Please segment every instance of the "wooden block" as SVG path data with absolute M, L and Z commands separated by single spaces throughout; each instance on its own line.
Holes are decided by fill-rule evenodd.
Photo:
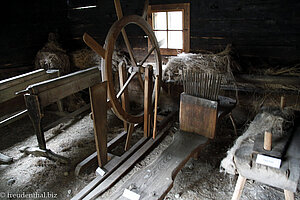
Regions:
M 264 136 L 264 149 L 268 151 L 270 151 L 272 148 L 272 133 L 268 131 L 265 131 Z
M 206 137 L 213 139 L 215 135 L 216 124 L 217 120 L 217 105 L 218 105 L 217 101 L 213 101 L 189 95 L 182 93 L 180 103 L 180 112 L 179 117 L 180 125 L 180 129 L 187 132 L 197 133 Z

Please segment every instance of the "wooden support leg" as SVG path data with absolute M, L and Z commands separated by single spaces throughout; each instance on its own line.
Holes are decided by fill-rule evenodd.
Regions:
M 294 193 L 290 191 L 286 190 L 284 190 L 285 200 L 294 200 Z
M 246 178 L 241 175 L 239 175 L 235 188 L 233 195 L 231 200 L 239 200 L 241 196 L 246 180 Z
M 124 62 L 121 62 L 119 65 L 119 76 L 120 88 L 124 88 L 123 87 L 128 77 L 127 76 L 126 70 L 126 66 Z M 127 112 L 131 111 L 130 110 L 130 107 L 128 97 L 128 89 L 126 88 L 121 96 L 122 108 Z M 124 129 L 127 133 L 128 129 L 128 125 L 127 122 L 124 121 Z
M 26 94 L 24 95 L 25 101 L 25 102 L 28 112 L 30 118 L 33 124 L 35 132 L 37 137 L 39 148 L 43 150 L 46 150 L 46 144 L 44 136 L 44 133 L 42 129 L 41 124 L 42 115 L 40 106 L 38 98 L 38 96 L 34 95 Z
M 155 84 L 155 96 L 154 111 L 154 119 L 152 120 L 154 120 L 153 124 L 154 122 L 153 127 L 153 139 L 155 139 L 157 130 L 157 114 L 158 102 L 158 98 L 159 92 L 158 94 L 159 86 L 159 79 L 158 75 L 156 75 Z
M 97 152 L 98 163 L 100 167 L 103 167 L 107 162 L 107 102 L 107 82 L 102 82 L 90 88 L 91 110 L 92 110 L 94 129 L 95 136 L 95 140 Z
M 127 134 L 126 142 L 125 147 L 125 151 L 127 151 L 130 147 L 130 139 L 131 139 L 134 128 L 134 124 L 129 124 L 129 126 Z
M 152 80 L 153 70 L 152 66 L 147 66 L 145 70 L 145 77 L 144 96 L 144 137 L 149 137 L 150 131 L 150 125 L 152 109 Z
M 232 113 L 229 113 L 229 117 L 232 123 L 234 129 L 235 135 L 236 137 L 237 135 L 237 130 L 235 122 L 233 118 Z
M 56 102 L 57 104 L 57 105 L 59 112 L 63 113 L 64 112 L 63 108 L 63 104 L 61 100 L 60 100 Z

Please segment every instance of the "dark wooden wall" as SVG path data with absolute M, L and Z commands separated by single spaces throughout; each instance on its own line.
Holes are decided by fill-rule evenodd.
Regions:
M 68 24 L 66 14 L 66 2 L 59 0 L 44 1 L 36 0 L 28 0 L 24 1 L 16 0 L 11 0 L 1 5 L 0 11 L 2 15 L 0 36 L 0 73 L 9 73 L 14 70 L 28 71 L 28 66 L 32 66 L 34 58 L 38 50 L 47 42 L 48 34 L 50 32 L 56 32 L 62 35 L 65 35 L 65 28 Z
M 285 1 L 279 0 L 198 0 L 150 0 L 150 4 L 173 3 L 178 3 L 191 2 L 191 51 L 196 52 L 202 50 L 218 51 L 223 49 L 227 44 L 232 43 L 241 55 L 262 58 L 275 58 L 288 62 L 299 60 L 300 50 L 299 48 L 300 44 L 300 1 L 296 0 L 289 0 Z M 0 71 L 2 74 L 5 70 L 32 64 L 36 53 L 47 41 L 47 36 L 49 32 L 56 32 L 60 34 L 60 39 L 64 48 L 70 51 L 85 46 L 81 38 L 83 33 L 87 32 L 95 37 L 102 45 L 109 29 L 113 22 L 117 19 L 114 8 L 113 0 L 53 0 L 49 1 L 31 0 L 23 1 L 14 0 L 6 2 L 10 5 L 0 8 L 5 10 L 5 17 L 2 21 L 1 27 L 0 54 Z M 139 0 L 121 0 L 121 4 L 125 15 L 134 14 L 141 14 L 143 7 L 143 1 Z M 131 34 L 130 38 L 134 39 L 133 46 L 139 48 L 145 49 L 147 44 L 140 31 L 129 31 Z M 72 8 L 87 5 L 97 5 L 97 7 L 88 9 L 78 10 L 73 10 Z

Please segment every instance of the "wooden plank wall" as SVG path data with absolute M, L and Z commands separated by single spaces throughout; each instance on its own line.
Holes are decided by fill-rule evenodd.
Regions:
M 300 1 L 296 0 L 280 1 L 282 0 L 248 0 L 244 1 L 234 0 L 163 0 L 150 0 L 150 4 L 154 4 L 183 3 L 187 2 L 191 3 L 191 51 L 196 52 L 202 50 L 218 51 L 224 49 L 227 44 L 231 43 L 236 47 L 238 52 L 243 56 L 276 58 L 288 61 L 299 60 L 300 51 L 299 47 L 300 43 Z M 72 33 L 80 37 L 84 31 L 88 31 L 96 35 L 99 42 L 103 44 L 107 31 L 117 17 L 114 10 L 113 1 L 98 1 L 98 8 L 79 11 L 74 10 L 68 14 L 72 22 Z M 143 8 L 143 1 L 133 0 L 121 0 L 122 7 L 125 15 L 140 13 Z M 142 36 L 140 31 L 132 31 L 132 37 L 135 43 L 133 46 L 138 50 L 144 50 L 146 46 L 146 41 Z
M 251 56 L 265 58 L 276 58 L 286 61 L 292 61 L 299 60 L 300 50 L 300 1 L 296 0 L 289 0 L 285 1 L 279 0 L 202 0 L 150 0 L 150 4 L 154 4 L 183 3 L 187 2 L 191 3 L 191 51 L 196 52 L 202 50 L 218 51 L 224 49 L 227 43 L 231 43 L 235 46 L 238 52 L 243 56 Z M 35 0 L 21 1 L 13 0 L 8 2 L 9 6 L 5 7 L 11 12 L 5 17 L 4 24 L 4 28 L 1 26 L 0 55 L 0 70 L 32 63 L 36 53 L 47 41 L 47 36 L 50 31 L 56 31 L 60 34 L 63 45 L 68 51 L 87 46 L 82 41 L 82 35 L 86 31 L 96 38 L 99 43 L 103 44 L 107 33 L 112 24 L 117 18 L 114 8 L 113 0 L 59 0 L 43 1 Z M 121 3 L 124 15 L 135 14 L 141 14 L 144 2 L 140 0 L 121 0 Z M 147 41 L 143 36 L 141 32 L 134 29 L 130 29 L 128 34 L 130 39 L 134 41 L 132 46 L 137 50 L 145 51 L 147 46 Z M 77 10 L 71 9 L 80 6 L 85 6 L 88 5 L 97 5 L 96 8 Z

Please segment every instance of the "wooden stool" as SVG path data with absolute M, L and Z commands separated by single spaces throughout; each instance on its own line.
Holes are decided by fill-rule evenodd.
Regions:
M 234 156 L 235 165 L 239 174 L 234 193 L 233 192 L 232 200 L 237 200 L 241 197 L 244 186 L 246 179 L 250 179 L 275 187 L 283 189 L 286 200 L 294 200 L 294 192 L 296 192 L 300 174 L 300 145 L 299 147 L 300 139 L 300 125 L 294 132 L 292 137 L 291 142 L 287 150 L 285 157 L 282 162 L 280 169 L 276 169 L 274 170 L 270 167 L 254 163 L 255 158 L 250 157 L 252 152 L 252 148 L 248 146 L 241 146 L 236 152 Z M 253 163 L 250 166 L 249 163 Z

